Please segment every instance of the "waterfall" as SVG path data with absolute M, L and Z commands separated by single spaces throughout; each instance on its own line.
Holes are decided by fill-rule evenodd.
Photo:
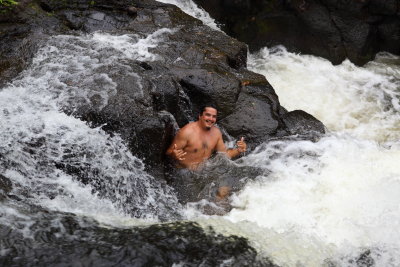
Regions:
M 162 29 L 146 37 L 141 37 L 133 34 L 116 36 L 105 33 L 97 33 L 81 36 L 53 36 L 38 52 L 29 68 L 21 73 L 19 77 L 0 91 L 0 172 L 13 183 L 12 194 L 21 198 L 27 203 L 40 206 L 47 209 L 96 217 L 99 221 L 110 220 L 106 218 L 139 218 L 156 221 L 173 217 L 179 212 L 179 205 L 170 188 L 145 172 L 142 160 L 132 155 L 119 135 L 110 136 L 99 127 L 93 128 L 82 120 L 73 116 L 74 111 L 89 103 L 93 109 L 100 110 L 107 105 L 109 98 L 117 93 L 117 86 L 112 77 L 114 73 L 125 72 L 134 82 L 136 97 L 140 98 L 141 86 L 140 77 L 132 70 L 126 59 L 146 61 L 160 60 L 160 56 L 149 52 L 149 48 L 156 46 L 164 34 L 171 33 L 170 29 Z M 1 217 L 1 222 L 8 217 Z
M 150 225 L 166 221 L 178 224 L 177 220 L 185 219 L 194 221 L 206 228 L 211 225 L 218 234 L 246 237 L 262 258 L 264 255 L 280 266 L 359 266 L 358 258 L 367 257 L 377 266 L 400 266 L 400 194 L 400 131 L 399 127 L 400 57 L 383 52 L 363 67 L 357 67 L 347 60 L 336 66 L 321 58 L 288 52 L 284 47 L 263 48 L 258 52 L 249 55 L 248 68 L 253 71 L 265 75 L 276 91 L 282 105 L 289 110 L 302 109 L 321 120 L 328 127 L 328 133 L 316 141 L 285 139 L 265 142 L 234 163 L 239 166 L 260 168 L 267 171 L 245 185 L 244 189 L 230 197 L 234 208 L 225 216 L 210 216 L 202 213 L 193 205 L 181 207 L 170 188 L 146 172 L 143 161 L 132 154 L 119 134 L 112 135 L 75 117 L 76 112 L 88 103 L 94 110 L 101 110 L 118 91 L 113 75 L 120 72 L 130 78 L 135 88 L 132 98 L 140 99 L 143 93 L 141 79 L 130 66 L 130 60 L 151 61 L 162 60 L 162 56 L 151 51 L 174 29 L 161 29 L 148 36 L 129 34 L 116 35 L 98 32 L 85 35 L 62 35 L 49 38 L 35 56 L 30 67 L 0 90 L 0 183 L 6 183 L 3 176 L 11 181 L 12 189 L 0 207 L 0 232 L 15 231 L 21 236 L 9 239 L 23 241 L 48 238 L 43 232 L 57 230 L 52 238 L 65 238 L 64 242 L 97 241 L 85 231 L 94 225 L 100 224 L 113 249 L 115 240 L 133 233 L 123 231 L 131 226 Z M 175 4 L 214 29 L 218 28 L 213 19 L 191 1 L 162 1 Z M 71 215 L 79 229 L 86 227 L 84 231 L 71 231 L 65 226 Z M 0 243 L 0 259 L 11 251 L 8 240 Z M 119 233 L 118 238 L 112 235 L 113 230 Z M 161 236 L 167 234 L 161 229 Z
M 186 215 L 227 234 L 239 234 L 249 238 L 261 254 L 269 255 L 277 264 L 285 266 L 321 266 L 329 262 L 344 266 L 358 265 L 356 258 L 364 253 L 378 266 L 400 266 L 400 236 L 398 231 L 400 219 L 400 168 L 398 164 L 400 160 L 400 116 L 399 112 L 400 76 L 400 57 L 382 52 L 375 59 L 361 68 L 347 60 L 336 66 L 322 58 L 288 52 L 283 46 L 270 48 L 266 47 L 255 53 L 249 54 L 248 69 L 264 75 L 274 88 L 282 105 L 289 110 L 302 109 L 322 121 L 328 127 L 328 133 L 317 142 L 305 141 L 273 141 L 262 144 L 239 162 L 245 166 L 256 166 L 271 170 L 271 175 L 260 176 L 255 181 L 249 182 L 239 194 L 233 196 L 234 209 L 223 218 L 210 218 L 189 208 Z

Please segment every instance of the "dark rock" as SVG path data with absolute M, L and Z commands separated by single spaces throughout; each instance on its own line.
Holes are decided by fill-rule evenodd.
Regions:
M 219 125 L 235 138 L 245 136 L 250 148 L 271 137 L 286 134 L 282 116 L 286 111 L 280 104 L 272 87 L 263 76 L 246 70 L 247 45 L 221 33 L 211 29 L 174 6 L 151 1 L 106 0 L 94 1 L 79 0 L 61 1 L 38 1 L 31 0 L 17 12 L 15 18 L 8 18 L 7 23 L 0 24 L 0 30 L 3 37 L 0 42 L 1 64 L 0 83 L 4 84 L 26 67 L 39 46 L 43 44 L 50 36 L 61 34 L 76 35 L 80 33 L 91 33 L 98 30 L 116 34 L 134 34 L 140 39 L 166 28 L 171 29 L 163 35 L 163 42 L 149 50 L 153 54 L 161 55 L 162 59 L 153 61 L 125 58 L 124 61 L 98 70 L 107 74 L 116 85 L 116 92 L 110 95 L 105 102 L 98 92 L 87 99 L 70 99 L 62 103 L 60 108 L 67 113 L 87 121 L 94 127 L 100 126 L 110 134 L 119 134 L 126 142 L 133 154 L 144 160 L 148 172 L 162 178 L 164 154 L 177 128 L 197 119 L 200 106 L 206 102 L 214 102 L 218 107 Z M 92 85 L 100 88 L 106 81 L 100 78 Z M 21 23 L 16 27 L 9 27 L 14 22 Z M 11 64 L 11 61 L 22 62 L 21 64 Z M 71 170 L 72 173 L 80 173 L 80 170 Z M 61 164 L 60 168 L 69 169 Z M 25 44 L 29 49 L 23 50 Z M 106 49 L 100 53 L 108 53 Z
M 380 44 L 381 50 L 390 52 L 396 54 L 400 54 L 400 18 L 399 15 L 396 19 L 395 17 L 385 19 L 378 27 L 378 34 L 381 40 Z
M 246 69 L 247 45 L 207 27 L 175 7 L 149 0 L 65 0 L 28 0 L 0 20 L 0 85 L 10 82 L 23 70 L 30 66 L 34 53 L 48 41 L 57 49 L 64 49 L 53 36 L 58 35 L 67 36 L 67 46 L 76 47 L 89 52 L 88 45 L 76 36 L 89 36 L 96 30 L 117 35 L 128 34 L 134 38 L 142 39 L 159 32 L 163 37 L 163 41 L 149 48 L 150 53 L 161 56 L 159 60 L 152 61 L 128 56 L 100 66 L 91 73 L 81 75 L 94 75 L 92 82 L 81 82 L 86 79 L 75 74 L 66 81 L 61 81 L 63 93 L 72 90 L 71 96 L 62 98 L 59 108 L 69 115 L 85 120 L 92 127 L 100 127 L 110 135 L 119 135 L 133 154 L 144 161 L 148 172 L 162 180 L 164 171 L 165 151 L 178 128 L 197 118 L 200 105 L 206 101 L 215 102 L 219 109 L 220 126 L 236 139 L 244 134 L 249 146 L 255 145 L 269 138 L 287 132 L 282 116 L 287 112 L 280 104 L 272 87 L 265 78 Z M 238 266 L 274 266 L 270 261 L 257 262 L 255 252 L 243 238 L 207 235 L 197 226 L 176 223 L 132 230 L 100 227 L 94 223 L 85 221 L 82 225 L 71 215 L 51 217 L 56 213 L 42 214 L 39 207 L 31 217 L 37 219 L 29 228 L 35 236 L 27 241 L 11 229 L 0 225 L 0 246 L 10 248 L 0 259 L 0 265 L 77 265 L 83 262 L 87 265 L 129 265 L 168 266 L 183 262 L 193 265 L 218 266 L 228 259 Z M 128 214 L 139 218 L 150 211 L 161 219 L 171 219 L 169 209 L 175 209 L 176 201 L 165 200 L 157 195 L 162 193 L 166 183 L 156 181 L 154 188 L 155 195 L 146 195 L 145 185 L 134 186 L 141 181 L 136 177 L 112 177 L 86 161 L 79 162 L 80 158 L 94 158 L 93 152 L 87 151 L 78 144 L 69 144 L 61 148 L 65 154 L 47 163 L 64 171 L 83 183 L 90 183 L 92 189 L 101 197 L 107 198 Z M 212 196 L 214 191 L 224 182 L 235 190 L 240 190 L 245 179 L 254 179 L 257 175 L 265 174 L 266 170 L 234 166 L 228 159 L 225 163 L 210 165 L 208 175 L 197 187 L 196 200 Z M 107 47 L 93 55 L 93 60 L 105 61 L 118 52 L 111 47 Z M 37 138 L 27 145 L 26 152 L 36 155 L 35 149 L 46 145 L 46 139 Z M 122 161 L 123 169 L 128 165 L 135 170 L 143 170 L 142 162 L 129 156 L 132 162 Z M 164 210 L 158 215 L 158 208 L 145 203 L 151 196 Z M 9 192 L 7 181 L 0 177 L 3 192 Z M 105 187 L 112 178 L 114 187 Z M 107 92 L 107 82 L 112 86 L 112 92 Z M 86 93 L 94 87 L 86 97 L 80 97 L 80 93 Z M 53 191 L 48 198 L 56 197 L 57 192 Z M 61 230 L 48 225 L 62 225 Z M 307 123 L 307 116 L 302 116 L 302 122 Z M 28 197 L 14 199 L 24 202 Z M 119 195 L 125 196 L 122 200 L 117 199 Z M 153 177 L 144 177 L 146 182 Z
M 14 78 L 31 63 L 31 60 L 39 47 L 45 42 L 49 32 L 55 30 L 62 31 L 57 20 L 48 14 L 34 1 L 24 1 L 15 6 L 12 10 L 0 14 L 0 86 L 2 86 L 7 82 Z
M 31 237 L 26 237 L 17 230 L 5 225 L 0 225 L 0 245 L 8 248 L 0 258 L 0 266 L 78 266 L 84 264 L 88 266 L 109 266 L 117 264 L 119 266 L 170 266 L 184 262 L 186 266 L 220 266 L 228 261 L 233 266 L 276 266 L 272 261 L 265 257 L 259 257 L 256 251 L 245 238 L 233 235 L 225 236 L 216 233 L 212 228 L 204 229 L 194 222 L 178 222 L 139 227 L 131 227 L 126 229 L 100 226 L 95 222 L 87 218 L 77 218 L 73 215 L 54 212 L 50 214 L 39 210 L 33 215 L 40 219 L 34 221 L 30 227 L 35 234 Z
M 380 258 L 382 253 L 380 249 L 374 248 L 361 248 L 357 254 L 348 255 L 340 257 L 340 262 L 335 261 L 337 260 L 328 259 L 326 260 L 327 266 L 335 267 L 338 266 L 342 266 L 344 261 L 348 263 L 348 265 L 364 267 L 371 267 L 376 266 L 376 262 L 375 260 L 376 258 Z
M 391 15 L 396 15 L 396 14 L 399 10 L 400 4 L 398 0 L 383 0 L 385 1 L 379 0 L 369 0 L 369 4 L 368 9 L 369 7 L 369 12 L 373 14 L 386 15 L 393 16 Z
M 223 30 L 228 34 L 249 44 L 250 51 L 254 51 L 266 46 L 283 45 L 292 51 L 316 55 L 329 59 L 332 63 L 338 64 L 348 57 L 355 64 L 361 65 L 373 59 L 377 52 L 382 51 L 398 54 L 400 45 L 398 30 L 400 26 L 399 16 L 400 4 L 399 0 L 363 0 L 347 1 L 325 0 L 262 1 L 260 0 L 252 1 L 238 0 L 234 1 L 214 0 L 194 0 L 222 25 Z
M 254 96 L 245 91 L 240 93 L 238 98 L 235 110 L 231 114 L 220 121 L 219 124 L 223 126 L 230 134 L 238 138 L 239 137 L 244 136 L 248 143 L 259 143 L 267 138 L 276 134 L 280 124 L 279 117 L 276 116 L 277 112 L 274 108 L 275 101 L 265 101 Z
M 0 201 L 6 198 L 7 194 L 12 190 L 12 184 L 10 180 L 4 176 L 0 174 Z
M 135 7 L 131 6 L 127 8 L 127 11 L 128 15 L 133 16 L 131 17 L 135 17 L 137 15 L 138 9 Z
M 287 113 L 282 116 L 283 122 L 285 123 L 287 131 L 292 135 L 302 135 L 304 136 L 316 134 L 318 135 L 325 134 L 325 126 L 321 122 L 311 115 L 301 110 L 296 110 Z

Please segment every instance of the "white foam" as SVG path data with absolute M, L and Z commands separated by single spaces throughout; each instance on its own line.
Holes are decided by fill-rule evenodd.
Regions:
M 283 235 L 294 234 L 302 238 L 303 246 L 321 247 L 321 254 L 317 258 L 324 259 L 337 255 L 352 252 L 358 252 L 360 248 L 385 248 L 384 256 L 399 263 L 400 259 L 396 254 L 400 249 L 398 228 L 400 224 L 400 195 L 400 170 L 398 164 L 400 157 L 400 150 L 394 148 L 386 149 L 371 141 L 358 141 L 348 136 L 327 136 L 317 143 L 305 141 L 297 142 L 273 142 L 264 146 L 247 157 L 244 164 L 254 166 L 264 166 L 271 170 L 272 174 L 247 185 L 243 191 L 235 198 L 233 205 L 237 207 L 226 218 L 234 222 L 247 221 L 255 223 L 261 229 L 258 233 L 261 240 L 263 235 L 269 235 L 271 230 Z M 301 260 L 302 264 L 309 265 L 308 259 L 314 255 L 305 254 Z M 260 242 L 256 238 L 254 242 Z
M 358 67 L 346 60 L 340 65 L 334 66 L 327 60 L 313 56 L 301 55 L 287 52 L 284 47 L 276 47 L 271 49 L 265 48 L 259 52 L 249 56 L 249 68 L 254 71 L 263 74 L 272 85 L 279 97 L 281 104 L 289 110 L 301 109 L 306 111 L 318 118 L 332 131 L 342 131 L 356 136 L 360 138 L 371 139 L 381 142 L 400 139 L 399 93 L 400 83 L 399 79 L 393 79 L 393 75 L 400 76 L 400 66 L 395 66 L 370 64 L 366 67 Z
M 117 93 L 117 84 L 113 79 L 113 72 L 127 72 L 136 82 L 131 85 L 137 98 L 143 97 L 140 77 L 132 69 L 127 61 L 132 60 L 146 61 L 163 60 L 160 56 L 149 51 L 174 30 L 161 29 L 148 36 L 127 35 L 117 36 L 105 33 L 97 33 L 81 36 L 60 35 L 52 37 L 34 58 L 31 67 L 21 73 L 20 77 L 0 91 L 0 172 L 13 182 L 13 195 L 28 197 L 24 200 L 53 210 L 74 213 L 78 215 L 92 216 L 100 221 L 112 223 L 120 222 L 128 223 L 130 217 L 134 216 L 151 221 L 157 220 L 163 210 L 178 208 L 175 198 L 152 177 L 145 172 L 143 162 L 132 155 L 121 138 L 117 135 L 111 137 L 99 128 L 92 128 L 84 122 L 72 116 L 65 115 L 60 109 L 72 110 L 86 104 L 99 111 L 108 104 L 109 99 Z M 67 167 L 76 169 L 77 173 L 81 172 L 79 180 L 66 172 Z M 91 185 L 85 185 L 90 179 L 92 184 L 99 183 L 101 190 Z
M 269 257 L 276 263 L 283 266 L 323 266 L 328 259 L 340 266 L 356 266 L 355 259 L 368 249 L 377 266 L 400 266 L 400 235 L 398 229 L 400 225 L 400 164 L 400 136 L 398 108 L 399 80 L 399 57 L 388 54 L 379 54 L 377 59 L 363 67 L 358 67 L 347 61 L 338 66 L 318 57 L 289 53 L 282 47 L 270 49 L 265 48 L 259 53 L 251 55 L 249 65 L 252 70 L 264 74 L 279 95 L 282 105 L 290 110 L 303 109 L 320 119 L 331 131 L 318 142 L 304 141 L 272 141 L 261 145 L 241 160 L 241 164 L 271 170 L 270 174 L 247 184 L 243 190 L 232 197 L 234 209 L 222 219 L 198 214 L 191 208 L 187 210 L 188 216 L 195 216 L 206 225 L 213 225 L 220 233 L 244 235 L 260 253 Z M 232 225 L 223 220 L 230 220 Z
M 199 7 L 191 0 L 156 0 L 159 2 L 171 4 L 175 5 L 178 7 L 187 14 L 200 20 L 206 25 L 215 30 L 221 31 L 220 30 L 214 19 L 210 17 L 210 15 L 203 9 Z

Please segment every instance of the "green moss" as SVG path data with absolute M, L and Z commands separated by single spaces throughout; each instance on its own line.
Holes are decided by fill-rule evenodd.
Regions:
M 0 0 L 0 7 L 10 7 L 18 4 L 19 3 L 14 0 Z
M 19 5 L 17 4 L 19 3 L 14 0 L 0 0 L 0 14 L 5 14 L 11 10 L 12 10 L 14 6 Z

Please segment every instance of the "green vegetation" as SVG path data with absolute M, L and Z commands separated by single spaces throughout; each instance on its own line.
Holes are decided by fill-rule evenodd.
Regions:
M 0 7 L 2 6 L 9 7 L 15 5 L 16 5 L 19 3 L 14 0 L 0 0 Z

